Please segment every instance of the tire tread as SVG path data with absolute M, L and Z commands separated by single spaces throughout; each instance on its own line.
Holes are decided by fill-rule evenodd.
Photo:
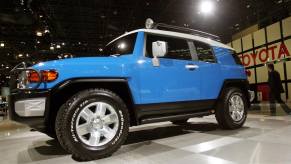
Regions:
M 243 121 L 239 124 L 235 124 L 230 122 L 228 117 L 229 117 L 226 113 L 228 112 L 224 111 L 227 109 L 226 104 L 228 104 L 228 99 L 231 94 L 235 92 L 238 92 L 242 94 L 244 93 L 238 88 L 234 87 L 229 87 L 224 90 L 217 104 L 216 105 L 215 116 L 218 123 L 220 127 L 220 128 L 225 129 L 231 130 L 233 129 L 237 129 L 241 127 L 244 123 L 246 119 L 246 115 Z M 245 109 L 245 113 L 247 116 L 247 109 Z
M 59 141 L 61 146 L 67 151 L 72 154 L 73 158 L 80 161 L 85 161 L 97 159 L 105 158 L 110 156 L 117 150 L 121 147 L 127 137 L 128 133 L 127 132 L 124 136 L 123 134 L 120 139 L 123 140 L 120 144 L 115 147 L 112 151 L 97 155 L 92 158 L 92 157 L 86 154 L 82 153 L 82 154 L 74 148 L 72 142 L 66 139 L 65 134 L 64 135 L 65 130 L 59 125 L 63 125 L 64 119 L 65 121 L 68 116 L 68 111 L 70 106 L 74 101 L 76 98 L 81 97 L 85 94 L 89 94 L 99 92 L 107 93 L 114 97 L 123 107 L 125 110 L 126 108 L 124 115 L 128 118 L 128 122 L 126 123 L 125 128 L 129 128 L 129 114 L 126 106 L 122 99 L 116 94 L 113 92 L 109 90 L 101 88 L 90 88 L 92 89 L 88 89 L 81 91 L 68 100 L 67 102 L 62 105 L 57 115 L 56 124 L 56 129 L 57 137 Z

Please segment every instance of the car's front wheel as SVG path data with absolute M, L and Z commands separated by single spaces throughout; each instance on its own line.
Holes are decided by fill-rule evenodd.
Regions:
M 67 150 L 72 153 L 75 159 L 82 160 L 90 160 L 102 158 L 109 156 L 113 153 L 123 144 L 127 137 L 129 128 L 129 115 L 126 106 L 120 97 L 111 91 L 102 89 L 90 89 L 88 90 L 82 91 L 74 96 L 62 107 L 58 113 L 56 124 L 56 132 L 58 139 L 65 150 Z
M 237 88 L 229 88 L 225 89 L 217 104 L 215 113 L 216 119 L 218 122 L 221 128 L 226 129 L 236 129 L 242 127 L 246 120 L 247 116 L 247 100 L 245 96 L 241 90 Z

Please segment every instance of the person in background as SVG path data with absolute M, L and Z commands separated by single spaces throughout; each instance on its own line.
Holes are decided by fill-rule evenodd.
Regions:
M 271 115 L 276 115 L 276 101 L 280 104 L 282 108 L 287 114 L 291 114 L 291 110 L 284 102 L 281 98 L 281 93 L 284 93 L 284 88 L 283 88 L 281 80 L 280 75 L 274 68 L 274 64 L 269 64 L 267 65 L 268 69 L 268 83 L 270 90 L 269 94 L 270 106 Z

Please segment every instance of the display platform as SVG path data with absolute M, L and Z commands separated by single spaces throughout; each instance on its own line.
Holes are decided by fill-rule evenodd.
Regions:
M 173 125 L 169 122 L 150 124 L 138 127 L 132 128 L 125 145 L 112 156 L 107 158 L 88 162 L 89 163 L 124 163 L 128 164 L 133 163 L 200 163 L 198 164 L 211 163 L 227 164 L 234 163 L 289 163 L 291 160 L 291 139 L 291 116 L 283 115 L 281 111 L 278 116 L 271 116 L 267 115 L 268 105 L 262 105 L 261 108 L 263 112 L 259 114 L 258 110 L 251 110 L 245 125 L 242 129 L 229 131 L 219 129 L 214 117 L 197 118 L 191 119 L 189 124 L 185 126 L 179 126 Z M 1 131 L 0 134 L 0 157 L 1 159 L 0 163 L 7 163 L 11 164 L 18 163 L 67 163 L 78 163 L 70 155 L 62 149 L 56 140 L 48 137 L 38 132 L 32 131 L 27 127 L 7 120 L 0 122 Z

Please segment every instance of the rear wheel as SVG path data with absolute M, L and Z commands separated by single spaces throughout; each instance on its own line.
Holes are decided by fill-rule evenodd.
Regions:
M 113 153 L 123 144 L 127 137 L 129 128 L 129 115 L 126 106 L 120 97 L 108 90 L 100 89 L 91 89 L 80 92 L 76 95 L 63 106 L 58 113 L 56 124 L 56 129 L 57 137 L 64 149 L 72 153 L 75 159 L 84 161 L 102 158 L 109 156 Z
M 218 122 L 221 128 L 226 129 L 236 129 L 242 127 L 247 117 L 247 101 L 245 96 L 241 90 L 237 88 L 227 88 L 223 93 L 218 103 L 217 103 L 215 115 Z

